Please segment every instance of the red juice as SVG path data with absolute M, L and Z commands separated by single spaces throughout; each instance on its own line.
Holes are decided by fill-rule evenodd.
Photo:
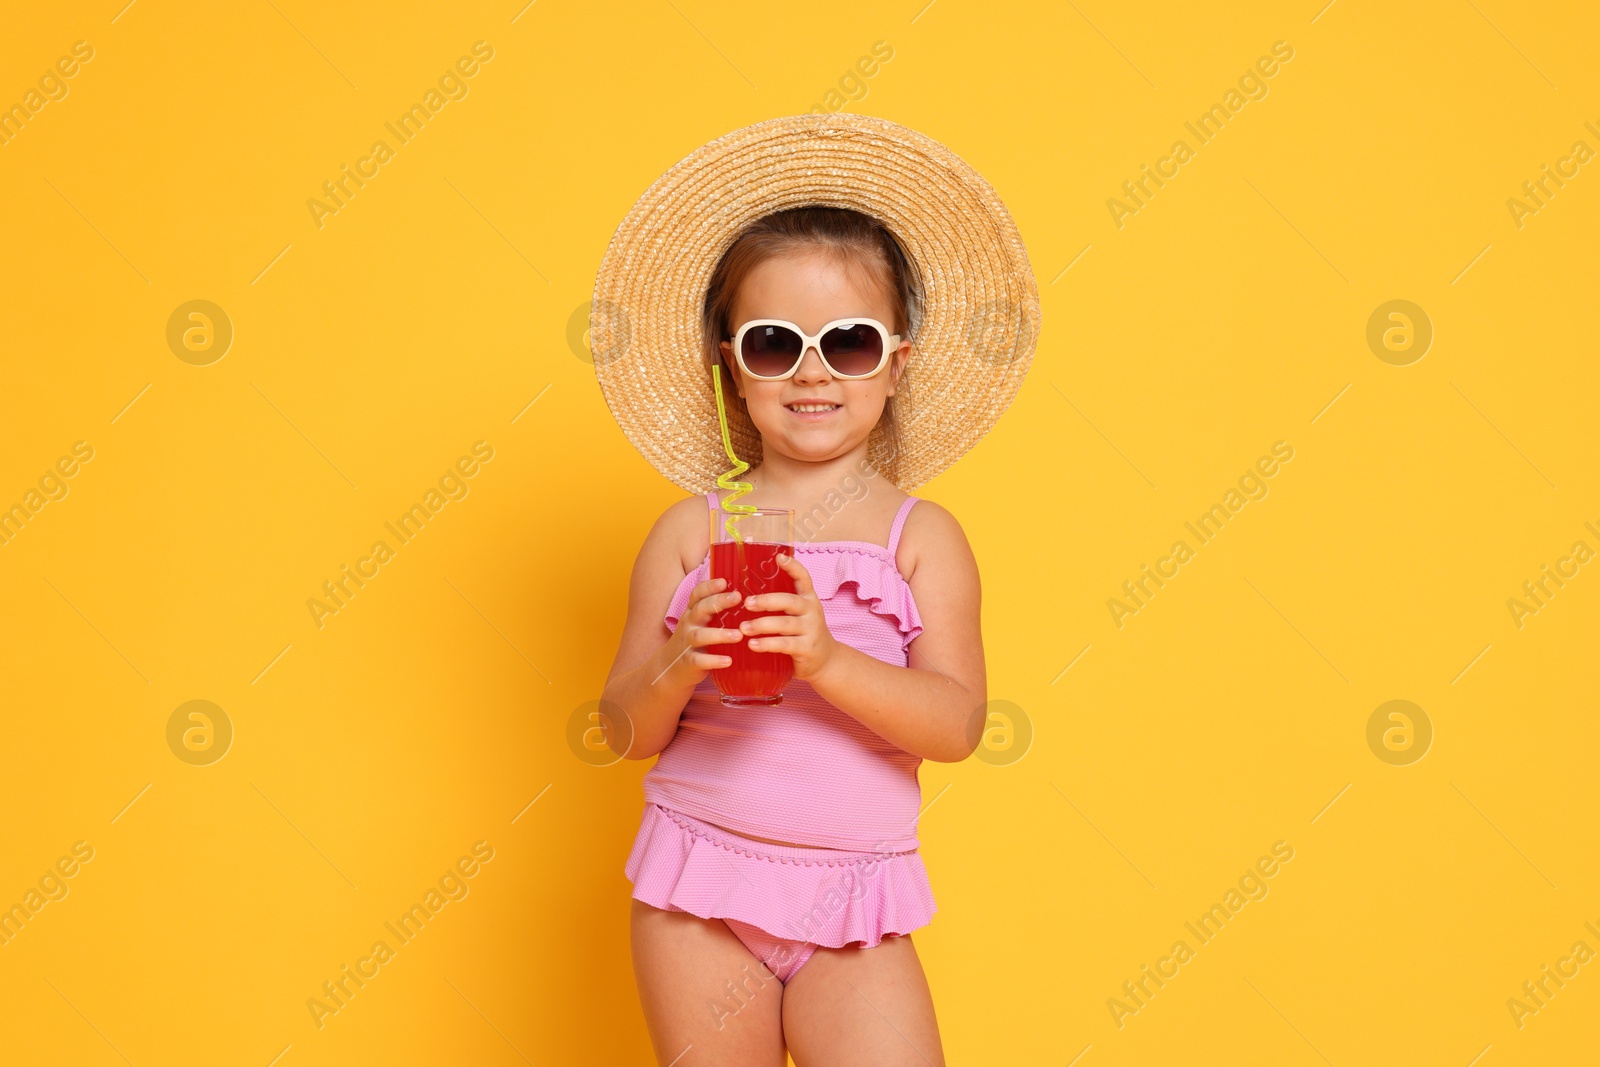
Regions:
M 793 545 L 748 541 L 742 543 L 729 541 L 711 545 L 710 576 L 727 580 L 726 592 L 734 589 L 742 595 L 738 604 L 715 615 L 710 622 L 711 627 L 737 629 L 744 620 L 787 613 L 775 610 L 749 611 L 744 605 L 747 597 L 772 592 L 797 592 L 794 581 L 775 560 L 779 551 L 793 557 Z M 709 671 L 722 696 L 722 703 L 732 705 L 774 705 L 781 702 L 783 690 L 793 676 L 793 659 L 789 654 L 750 650 L 747 637 L 736 644 L 706 645 L 704 651 L 730 656 L 732 665 Z

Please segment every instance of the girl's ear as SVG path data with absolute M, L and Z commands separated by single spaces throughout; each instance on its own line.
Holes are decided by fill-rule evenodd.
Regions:
M 890 386 L 885 395 L 892 396 L 896 394 L 898 383 L 903 373 L 911 352 L 912 344 L 909 340 L 902 340 L 891 358 L 889 367 L 890 379 Z
M 744 397 L 742 380 L 737 365 L 737 361 L 733 359 L 732 342 L 725 339 L 718 344 L 722 354 L 722 364 L 732 381 L 738 396 Z

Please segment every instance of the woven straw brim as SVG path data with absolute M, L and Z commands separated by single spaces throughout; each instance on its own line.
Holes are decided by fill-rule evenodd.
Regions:
M 598 272 L 590 317 L 590 346 L 601 391 L 625 435 L 662 474 L 688 493 L 704 493 L 729 466 L 722 444 L 703 323 L 705 293 L 715 266 L 743 229 L 758 218 L 785 209 L 814 205 L 853 208 L 885 222 L 907 255 L 921 299 L 911 310 L 911 354 L 894 398 L 902 448 L 894 455 L 880 425 L 869 440 L 867 460 L 907 492 L 941 472 L 980 440 L 1010 404 L 1031 364 L 1041 316 L 1037 287 L 1019 232 L 997 193 L 971 166 L 935 140 L 884 119 L 842 113 L 775 118 L 744 127 L 702 146 L 669 169 L 643 194 L 615 232 Z M 724 394 L 735 453 L 753 468 L 761 462 L 761 439 L 724 376 Z

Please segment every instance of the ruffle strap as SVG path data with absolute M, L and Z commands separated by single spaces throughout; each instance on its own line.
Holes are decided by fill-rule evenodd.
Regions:
M 664 620 L 670 631 L 675 631 L 688 607 L 693 588 L 705 579 L 709 572 L 709 555 L 698 568 L 686 575 L 680 584 L 665 616 Z
M 891 618 L 902 635 L 902 644 L 908 644 L 923 632 L 922 622 L 909 587 L 892 562 L 885 557 L 850 544 L 825 544 L 811 545 L 818 557 L 831 557 L 833 566 L 809 564 L 808 569 L 819 600 L 832 599 L 842 587 L 853 586 L 854 595 L 874 613 Z

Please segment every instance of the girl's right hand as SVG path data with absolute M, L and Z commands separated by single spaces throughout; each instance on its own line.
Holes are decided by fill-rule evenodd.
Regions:
M 731 666 L 731 656 L 703 650 L 707 646 L 738 643 L 746 637 L 740 630 L 714 627 L 709 624 L 716 614 L 734 607 L 739 603 L 740 595 L 736 590 L 723 592 L 728 582 L 722 578 L 713 578 L 696 585 L 691 591 L 690 601 L 674 633 L 674 640 L 678 645 L 677 656 L 691 665 L 701 677 L 709 670 Z

